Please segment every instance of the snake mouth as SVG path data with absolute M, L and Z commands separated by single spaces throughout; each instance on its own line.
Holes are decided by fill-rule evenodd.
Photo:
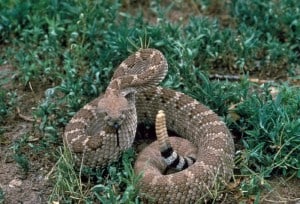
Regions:
M 115 131 L 115 133 L 117 141 L 117 147 L 121 147 L 120 146 L 119 131 L 121 127 L 121 125 L 123 121 L 124 120 L 116 119 L 115 120 L 110 117 L 107 116 L 105 119 L 108 126 L 112 127 Z
M 120 129 L 123 121 L 119 119 L 114 119 L 116 120 L 110 119 L 108 120 L 106 120 L 107 125 L 117 130 Z
M 121 125 L 117 122 L 114 122 L 113 126 L 117 131 L 119 129 Z

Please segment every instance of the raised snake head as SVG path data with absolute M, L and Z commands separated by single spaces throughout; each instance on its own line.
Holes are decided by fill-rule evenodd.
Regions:
M 106 114 L 105 115 L 104 119 L 106 123 L 106 124 L 116 129 L 119 129 L 122 123 L 126 117 L 127 112 L 133 108 L 132 103 L 130 94 L 127 94 L 125 97 L 124 94 L 118 93 L 120 94 L 111 94 L 106 95 L 101 99 L 100 100 L 98 104 L 98 112 Z

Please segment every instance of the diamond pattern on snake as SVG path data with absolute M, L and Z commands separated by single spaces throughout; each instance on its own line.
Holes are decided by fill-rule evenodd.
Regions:
M 194 161 L 188 168 L 172 174 L 164 174 L 166 165 L 161 155 L 159 141 L 149 145 L 138 157 L 134 168 L 137 173 L 143 172 L 143 177 L 139 184 L 142 199 L 145 203 L 149 202 L 158 203 L 191 203 L 202 202 L 210 197 L 210 193 L 218 184 L 228 182 L 233 173 L 234 144 L 230 132 L 222 120 L 210 109 L 189 96 L 177 91 L 161 87 L 159 84 L 167 74 L 168 64 L 164 56 L 159 50 L 147 48 L 139 50 L 127 58 L 117 67 L 105 93 L 87 104 L 76 113 L 67 125 L 63 136 L 65 142 L 73 153 L 78 166 L 82 163 L 88 167 L 103 168 L 118 159 L 121 153 L 133 144 L 138 123 L 148 122 L 154 124 L 158 111 L 162 110 L 165 114 L 166 128 L 176 133 L 182 137 L 177 142 L 176 138 L 170 137 L 170 144 L 175 151 L 184 157 L 191 157 Z M 189 143 L 181 143 L 182 138 L 187 139 Z M 192 148 L 188 144 L 193 144 Z

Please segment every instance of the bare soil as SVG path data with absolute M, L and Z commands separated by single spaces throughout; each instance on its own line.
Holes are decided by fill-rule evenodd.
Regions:
M 37 86 L 35 91 L 18 83 L 16 77 L 18 74 L 16 69 L 13 66 L 8 65 L 4 66 L 0 66 L 0 82 L 5 78 L 7 82 L 1 86 L 8 91 L 15 91 L 17 96 L 16 101 L 17 109 L 8 116 L 5 121 L 0 121 L 1 129 L 3 129 L 4 133 L 0 135 L 0 188 L 2 189 L 4 196 L 4 201 L 2 201 L 0 196 L 0 203 L 14 204 L 21 203 L 27 204 L 34 203 L 47 203 L 48 196 L 51 192 L 51 185 L 46 178 L 46 176 L 52 166 L 47 159 L 38 157 L 34 152 L 27 152 L 31 149 L 22 149 L 22 152 L 26 152 L 26 156 L 25 155 L 19 155 L 19 160 L 23 156 L 24 160 L 23 164 L 28 168 L 28 172 L 25 172 L 23 168 L 18 164 L 22 164 L 22 161 L 16 162 L 16 148 L 20 148 L 20 142 L 23 138 L 27 138 L 29 142 L 34 143 L 38 141 L 40 136 L 34 134 L 35 122 L 32 116 L 32 112 L 37 105 L 42 100 L 45 88 Z

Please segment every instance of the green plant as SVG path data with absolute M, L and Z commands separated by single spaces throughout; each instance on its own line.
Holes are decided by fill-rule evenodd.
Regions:
M 0 189 L 0 204 L 3 204 L 4 202 L 5 195 L 3 190 L 2 189 L 1 187 Z
M 299 27 L 299 20 L 300 13 L 298 8 L 300 7 L 299 1 L 292 0 L 274 1 L 260 1 L 256 0 L 252 1 L 244 2 L 240 0 L 233 0 L 232 3 L 232 8 L 231 12 L 238 22 L 244 23 L 251 27 L 254 27 L 258 30 L 262 31 L 263 35 L 261 36 L 264 38 L 268 38 L 269 36 L 273 36 L 282 42 L 288 42 L 292 44 L 298 42 L 297 36 L 300 32 Z
M 100 184 L 95 185 L 92 189 L 94 194 L 98 200 L 102 203 L 140 203 L 138 195 L 138 190 L 136 187 L 142 175 L 135 175 L 132 165 L 134 152 L 131 150 L 125 152 L 122 156 L 122 166 L 117 168 L 114 164 L 108 167 L 108 172 L 107 179 L 103 179 L 103 177 L 98 177 Z M 122 168 L 119 170 L 117 169 Z
M 283 87 L 275 99 L 272 99 L 267 90 L 264 97 L 250 97 L 249 100 L 239 106 L 238 111 L 243 117 L 243 121 L 247 121 L 247 128 L 244 132 L 247 136 L 243 141 L 245 147 L 249 149 L 253 150 L 253 161 L 258 165 L 253 168 L 257 171 L 261 171 L 260 167 L 264 166 L 269 167 L 273 167 L 273 171 L 286 175 L 295 171 L 300 175 L 299 154 L 300 141 L 298 137 L 300 133 L 300 122 L 298 118 L 299 112 L 300 95 L 298 93 L 297 89 L 289 87 Z M 288 167 L 290 167 L 292 172 L 287 171 Z M 265 176 L 270 176 L 271 171 Z M 257 141 L 262 141 L 262 143 L 257 143 Z
M 8 107 L 6 103 L 6 92 L 5 94 L 4 90 L 0 90 L 0 120 L 1 122 L 5 120 L 4 119 L 6 116 L 8 112 Z
M 12 145 L 17 163 L 27 172 L 30 167 L 31 152 L 57 161 L 53 181 L 55 187 L 50 201 L 56 201 L 62 198 L 66 203 L 74 201 L 91 203 L 95 200 L 104 202 L 115 201 L 126 203 L 139 202 L 135 185 L 139 176 L 134 175 L 131 167 L 124 163 L 132 160 L 123 158 L 121 165 L 115 164 L 108 166 L 106 170 L 95 172 L 89 169 L 81 169 L 85 176 L 97 179 L 99 184 L 81 181 L 78 172 L 74 171 L 70 153 L 63 148 L 59 153 L 59 158 L 53 149 L 62 148 L 61 136 L 63 128 L 74 114 L 86 103 L 103 93 L 116 67 L 131 53 L 144 46 L 160 49 L 165 55 L 169 64 L 168 74 L 162 85 L 185 93 L 202 102 L 218 113 L 228 125 L 236 138 L 237 149 L 239 153 L 237 157 L 237 176 L 244 178 L 240 188 L 244 196 L 257 195 L 256 199 L 258 203 L 262 188 L 268 188 L 266 179 L 275 175 L 299 177 L 299 94 L 297 88 L 286 84 L 272 84 L 281 90 L 274 99 L 269 92 L 270 85 L 266 85 L 262 88 L 248 82 L 249 77 L 276 78 L 284 79 L 288 75 L 297 75 L 299 66 L 299 0 L 269 1 L 246 1 L 234 0 L 229 3 L 220 0 L 220 5 L 224 5 L 224 13 L 229 13 L 233 24 L 229 27 L 222 26 L 222 19 L 200 16 L 195 16 L 180 22 L 171 21 L 167 18 L 177 2 L 165 6 L 158 1 L 150 1 L 149 7 L 155 23 L 149 22 L 141 10 L 134 10 L 134 16 L 124 10 L 122 1 L 92 1 L 77 0 L 27 1 L 11 0 L 7 2 L 0 1 L 0 28 L 1 56 L 0 63 L 12 64 L 17 70 L 17 82 L 34 92 L 44 91 L 44 96 L 33 112 L 35 120 L 34 133 L 40 137 L 36 143 L 31 143 L 26 134 Z M 19 102 L 18 92 L 1 90 L 0 95 L 0 119 L 2 124 Z M 242 79 L 238 82 L 210 80 L 209 76 L 213 73 L 239 75 Z M 189 2 L 197 8 L 207 11 L 218 4 L 213 1 L 198 1 Z M 231 118 L 230 110 L 236 114 L 238 118 Z M 3 78 L 0 85 L 6 84 L 7 80 Z
M 66 203 L 72 203 L 72 201 L 79 203 L 85 201 L 87 202 L 89 193 L 85 188 L 85 186 L 81 181 L 81 170 L 79 174 L 75 171 L 73 158 L 69 149 L 65 146 L 59 149 L 59 158 L 54 167 L 53 166 L 54 174 L 53 178 L 54 182 L 54 186 L 51 194 L 49 198 L 49 202 L 53 202 L 58 201 Z
M 0 125 L 6 124 L 5 123 L 7 118 L 8 118 L 14 113 L 12 113 L 15 108 L 16 108 L 18 99 L 17 93 L 14 91 L 8 91 L 4 89 L 1 86 L 0 91 Z M 1 75 L 1 71 L 0 73 Z
M 237 164 L 239 167 L 241 175 L 247 177 L 241 188 L 247 195 L 252 194 L 259 193 L 261 189 L 260 186 L 268 185 L 265 179 L 275 175 L 294 176 L 300 178 L 300 141 L 299 137 L 300 133 L 299 107 L 300 101 L 300 96 L 297 88 L 283 85 L 275 99 L 269 92 L 269 86 L 265 86 L 263 91 L 259 94 L 254 93 L 247 98 L 238 106 L 236 110 L 240 117 L 234 128 L 238 128 L 242 137 L 241 142 L 243 147 L 239 152 L 237 159 Z
M 257 53 L 256 59 L 258 59 L 262 67 L 276 72 L 277 77 L 283 74 L 281 68 L 288 66 L 291 72 L 297 68 L 297 64 L 299 64 L 299 44 L 300 24 L 299 19 L 300 15 L 299 6 L 300 6 L 299 1 L 294 0 L 274 1 L 261 1 L 255 0 L 246 2 L 238 0 L 233 0 L 231 6 L 231 14 L 236 20 L 238 24 L 237 30 L 242 34 L 244 28 L 247 27 L 252 29 L 259 34 L 258 38 L 261 44 L 260 49 Z
M 135 175 L 132 165 L 134 153 L 132 150 L 125 152 L 120 160 L 122 165 L 118 162 L 115 163 L 107 167 L 107 169 L 102 169 L 94 170 L 87 167 L 81 166 L 79 172 L 74 169 L 75 165 L 70 150 L 64 145 L 64 149 L 59 151 L 59 158 L 55 166 L 53 167 L 55 184 L 49 199 L 50 202 L 58 201 L 62 201 L 66 203 L 78 202 L 93 203 L 93 201 L 97 200 L 102 203 L 131 203 L 135 199 L 135 203 L 139 203 L 137 195 L 138 191 L 135 187 L 140 178 L 140 176 Z M 90 179 L 96 179 L 98 184 L 92 186 Z M 88 177 L 88 182 L 84 183 L 80 180 L 85 177 Z
M 15 141 L 10 148 L 12 149 L 14 154 L 13 157 L 16 162 L 21 168 L 26 174 L 29 170 L 30 164 L 29 156 L 24 153 L 25 152 L 27 152 L 23 150 L 26 149 L 28 144 L 28 135 L 24 135 L 23 137 L 18 140 Z

